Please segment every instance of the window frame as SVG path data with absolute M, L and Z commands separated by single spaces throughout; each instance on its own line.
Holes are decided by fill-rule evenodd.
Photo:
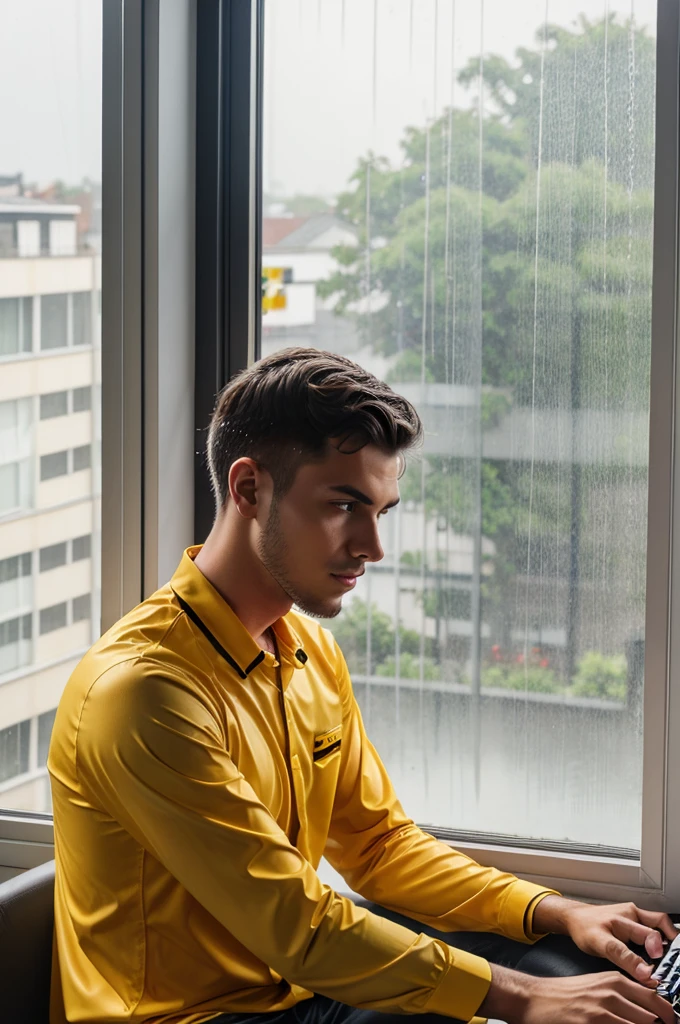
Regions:
M 161 9 L 160 0 L 103 0 L 103 157 L 102 374 L 108 385 L 102 391 L 102 628 L 107 628 L 167 576 L 167 566 L 176 564 L 178 543 L 192 532 L 202 541 L 212 524 L 213 500 L 204 463 L 205 428 L 217 394 L 234 372 L 250 364 L 260 352 L 259 278 L 262 171 L 262 57 L 265 0 L 202 0 L 195 15 L 190 0 Z M 556 844 L 509 846 L 500 839 L 423 826 L 475 858 L 585 899 L 634 899 L 650 907 L 673 909 L 680 901 L 680 825 L 666 814 L 680 798 L 680 753 L 668 740 L 680 726 L 680 690 L 674 683 L 680 651 L 680 582 L 680 545 L 673 544 L 675 523 L 680 521 L 680 422 L 677 417 L 678 315 L 680 21 L 678 0 L 658 0 L 655 205 L 649 489 L 656 499 L 649 503 L 645 664 L 642 844 L 640 862 L 600 856 L 594 851 L 570 852 Z M 162 516 L 170 486 L 165 475 L 164 447 L 171 400 L 180 395 L 186 403 L 186 362 L 195 358 L 193 403 L 194 443 L 183 456 L 181 473 L 195 481 L 176 527 Z M 0 879 L 53 856 L 52 816 L 4 811 L 0 812 Z M 182 241 L 191 240 L 196 261 L 173 266 L 160 240 L 165 217 L 172 216 L 171 202 L 188 184 L 196 195 L 194 217 L 181 218 Z M 173 333 L 169 351 L 181 356 L 173 371 L 164 369 L 164 310 L 178 284 L 179 333 Z M 179 153 L 195 130 L 195 180 L 185 164 L 173 179 L 167 159 L 158 160 L 160 142 Z M 161 116 L 182 90 L 192 90 L 195 72 L 195 105 L 174 122 Z M 181 72 L 173 89 L 168 67 L 179 57 Z M 189 317 L 198 342 L 185 329 Z

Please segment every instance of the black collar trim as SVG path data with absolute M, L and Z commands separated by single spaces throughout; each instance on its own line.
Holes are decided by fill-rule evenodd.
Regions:
M 265 653 L 262 649 L 244 671 L 229 653 L 220 643 L 200 618 L 193 608 L 172 588 L 175 595 L 182 609 L 205 636 L 214 648 L 221 656 L 238 674 L 241 679 L 246 679 L 250 672 L 253 671 L 264 659 Z

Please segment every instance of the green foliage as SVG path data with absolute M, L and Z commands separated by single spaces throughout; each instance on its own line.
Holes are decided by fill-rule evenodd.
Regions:
M 557 694 L 564 693 L 564 686 L 560 681 L 555 672 L 548 668 L 530 665 L 526 669 L 519 665 L 493 665 L 482 669 L 481 678 L 481 684 L 483 688 L 499 688 L 524 692 Z
M 627 693 L 627 664 L 624 655 L 605 655 L 596 651 L 588 651 L 579 661 L 571 690 L 574 696 L 589 697 L 625 701 Z
M 334 636 L 342 650 L 351 673 L 365 674 L 367 664 L 368 606 L 363 600 L 356 598 L 343 609 L 339 617 L 333 621 L 331 626 Z M 376 673 L 379 668 L 395 652 L 395 633 L 393 621 L 389 615 L 378 610 L 375 605 L 371 605 L 371 670 Z M 416 631 L 399 626 L 400 656 L 420 654 L 420 636 Z
M 508 611 L 518 603 L 518 574 L 564 581 L 569 570 L 575 513 L 580 517 L 579 554 L 582 566 L 600 553 L 598 516 L 619 489 L 628 501 L 646 471 L 630 457 L 625 429 L 619 438 L 620 464 L 579 466 L 580 508 L 573 506 L 575 468 L 569 462 L 569 414 L 573 408 L 617 415 L 625 423 L 648 411 L 650 362 L 655 44 L 650 34 L 614 17 L 593 22 L 582 16 L 577 28 L 542 27 L 535 48 L 520 48 L 512 61 L 494 54 L 470 61 L 458 78 L 463 85 L 484 90 L 484 120 L 481 127 L 474 107 L 448 110 L 434 122 L 405 130 L 398 165 L 375 153 L 366 153 L 337 202 L 336 214 L 356 227 L 357 243 L 336 248 L 337 271 L 318 287 L 321 295 L 336 297 L 336 314 L 352 318 L 376 351 L 395 358 L 387 380 L 394 384 L 458 384 L 481 396 L 479 409 L 471 407 L 461 427 L 471 438 L 477 416 L 483 432 L 521 428 L 529 409 L 554 414 L 556 433 L 564 432 L 561 462 L 519 453 L 515 461 L 425 455 L 409 464 L 400 485 L 404 502 L 424 503 L 426 517 L 465 537 L 481 534 L 487 540 L 482 590 L 484 617 L 508 644 Z M 625 671 L 619 661 L 591 652 L 582 659 L 570 691 L 579 696 L 625 698 Z M 539 692 L 562 692 L 555 672 L 532 665 L 485 668 L 484 685 Z M 366 610 L 356 601 L 337 624 L 357 671 L 366 670 Z M 394 657 L 394 626 L 376 611 L 372 622 L 371 667 L 376 671 Z M 428 579 L 423 610 L 428 617 L 452 614 L 458 598 Z M 611 543 L 606 570 L 624 556 L 633 567 L 644 566 L 644 551 Z M 422 538 L 406 537 L 402 566 L 421 569 Z M 380 309 L 359 315 L 354 304 L 366 296 L 369 287 L 386 298 Z M 420 637 L 402 641 L 403 652 L 419 655 Z M 427 551 L 426 571 L 437 569 L 436 554 Z M 644 596 L 644 573 L 634 568 L 639 592 Z
M 410 679 L 420 679 L 420 658 L 412 653 L 406 652 L 400 655 L 399 678 Z M 425 656 L 423 660 L 423 679 L 427 681 L 435 681 L 440 679 L 440 668 L 431 657 Z M 388 677 L 396 677 L 396 660 L 394 656 L 390 656 L 376 668 L 376 675 Z

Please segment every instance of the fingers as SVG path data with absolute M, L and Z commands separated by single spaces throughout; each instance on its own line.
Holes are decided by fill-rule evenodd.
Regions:
M 641 1007 L 666 1024 L 675 1024 L 675 1013 L 670 1003 L 654 991 L 622 978 L 623 985 L 622 990 L 623 997 L 631 1003 Z
M 610 961 L 618 966 L 637 981 L 644 982 L 648 981 L 654 968 L 645 962 L 643 958 L 630 949 L 623 941 L 612 934 L 605 943 L 604 954 Z
M 627 1021 L 631 1024 L 653 1024 L 657 1019 L 657 1015 L 653 1012 L 621 996 L 613 1000 L 610 1009 L 617 1017 Z
M 642 910 L 636 907 L 638 918 L 642 923 L 661 932 L 667 939 L 672 940 L 680 934 L 667 914 L 659 912 Z
M 653 959 L 661 958 L 664 949 L 661 934 L 653 928 L 625 917 L 612 919 L 611 926 L 613 934 L 624 942 L 632 942 L 645 948 L 648 955 Z M 642 972 L 635 975 L 640 981 L 651 974 L 651 970 L 646 975 Z

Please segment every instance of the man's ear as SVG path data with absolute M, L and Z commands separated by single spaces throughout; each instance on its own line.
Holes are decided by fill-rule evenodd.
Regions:
M 256 517 L 258 508 L 258 502 L 261 479 L 261 470 L 256 461 L 248 457 L 243 457 L 236 460 L 230 468 L 228 481 L 230 497 L 239 514 L 244 518 L 251 519 Z

